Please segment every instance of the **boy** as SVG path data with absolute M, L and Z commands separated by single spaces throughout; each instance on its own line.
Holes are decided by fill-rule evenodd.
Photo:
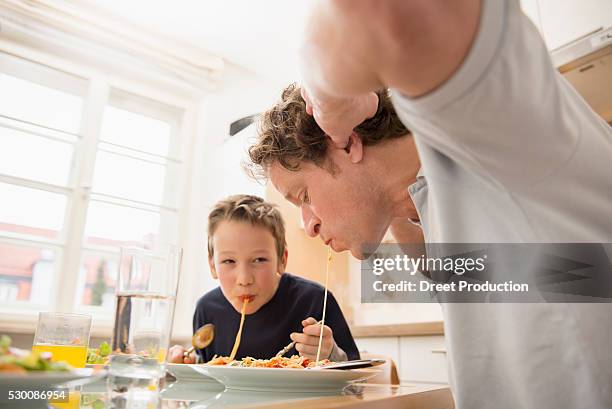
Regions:
M 319 284 L 284 272 L 288 258 L 284 225 L 280 212 L 260 198 L 252 195 L 234 195 L 217 203 L 208 218 L 208 242 L 209 264 L 213 277 L 219 280 L 220 285 L 200 298 L 196 306 L 193 322 L 194 331 L 208 323 L 215 324 L 215 338 L 208 347 L 197 352 L 204 362 L 211 360 L 214 355 L 226 356 L 230 355 L 239 326 L 244 299 L 249 298 L 240 345 L 237 352 L 236 360 L 247 356 L 263 359 L 271 358 L 292 340 L 297 344 L 285 356 L 297 354 L 315 360 L 321 326 L 315 323 L 322 318 L 324 288 Z M 329 292 L 320 359 L 328 358 L 333 361 L 359 359 L 359 353 L 343 315 L 333 295 Z M 195 363 L 195 355 L 183 359 L 184 347 L 175 346 L 171 349 L 169 360 L 173 362 Z

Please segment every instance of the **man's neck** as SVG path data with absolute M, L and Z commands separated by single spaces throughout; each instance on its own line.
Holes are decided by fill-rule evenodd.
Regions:
M 424 236 L 421 227 L 416 225 L 406 217 L 401 218 L 397 218 L 393 220 L 390 226 L 390 231 L 394 238 L 397 243 L 403 243 L 407 244 L 414 243 L 424 243 Z
M 370 152 L 374 164 L 374 170 L 391 204 L 391 208 L 394 218 L 409 218 L 414 220 L 418 220 L 418 214 L 408 192 L 408 187 L 415 182 L 421 165 L 412 134 L 399 138 L 393 139 L 371 147 Z

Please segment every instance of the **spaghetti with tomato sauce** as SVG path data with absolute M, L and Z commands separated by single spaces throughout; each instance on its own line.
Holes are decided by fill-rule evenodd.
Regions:
M 318 362 L 309 359 L 309 358 L 294 355 L 290 358 L 284 357 L 274 357 L 270 359 L 257 359 L 250 357 L 246 357 L 240 360 L 235 360 L 225 356 L 215 357 L 205 365 L 216 366 L 251 367 L 270 368 L 290 368 L 301 369 L 327 365 L 335 363 L 327 359 L 323 359 Z

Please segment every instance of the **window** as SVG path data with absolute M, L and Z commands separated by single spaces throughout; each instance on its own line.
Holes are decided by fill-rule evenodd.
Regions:
M 3 59 L 3 68 L 13 68 L 1 70 L 5 72 L 0 74 L 0 88 L 3 96 L 0 100 L 0 111 L 4 117 L 18 118 L 19 120 L 66 132 L 70 134 L 77 134 L 79 130 L 81 112 L 83 103 L 82 94 L 85 88 L 82 80 L 74 78 L 59 72 L 54 72 L 43 67 L 34 67 L 26 61 L 16 59 L 5 55 Z M 43 75 L 37 80 L 52 83 L 57 87 L 58 82 L 76 84 L 80 85 L 59 89 L 36 83 L 36 70 Z M 24 68 L 26 75 L 22 75 Z M 71 94 L 76 91 L 76 95 Z
M 14 233 L 18 235 L 24 234 L 51 239 L 58 239 L 63 223 L 64 215 L 66 208 L 67 198 L 65 194 L 47 191 L 41 188 L 20 186 L 12 183 L 0 182 L 0 197 L 2 197 L 2 205 L 0 209 L 0 227 L 5 234 L 10 234 Z M 13 183 L 20 183 L 19 179 Z
M 118 254 L 114 250 L 120 246 L 137 244 L 144 245 L 158 241 L 172 241 L 173 229 L 178 219 L 177 199 L 172 185 L 176 184 L 177 169 L 181 161 L 173 155 L 177 148 L 176 137 L 180 112 L 143 98 L 113 90 L 103 114 L 97 154 L 92 179 L 90 200 L 84 230 L 85 249 L 80 268 L 78 301 L 85 306 L 100 306 L 106 310 L 112 307 L 109 297 L 113 294 L 117 269 Z M 170 225 L 171 229 L 161 229 L 165 225 Z
M 19 287 L 17 284 L 10 282 L 0 282 L 0 300 L 5 301 L 13 301 L 17 299 L 19 291 Z
M 113 308 L 114 298 L 114 293 L 116 282 L 116 278 L 118 271 L 118 260 L 114 254 L 102 253 L 97 253 L 88 251 L 83 254 L 81 265 L 79 272 L 80 284 L 78 288 L 78 294 L 77 301 L 82 305 L 96 307 L 100 307 L 107 311 Z
M 75 149 L 80 139 L 78 132 L 83 110 L 86 81 L 81 78 L 40 66 L 6 55 L 0 55 L 0 162 L 0 195 L 2 202 L 0 211 L 0 306 L 12 308 L 50 308 L 52 301 L 53 284 L 57 282 L 63 248 L 62 241 L 66 215 L 72 191 L 70 180 Z
M 17 305 L 24 303 L 35 304 L 43 308 L 48 305 L 53 276 L 53 272 L 57 255 L 53 249 L 41 246 L 19 245 L 0 243 L 0 279 L 0 302 L 4 304 Z
M 176 244 L 178 240 L 179 192 L 179 175 L 182 169 L 182 146 L 180 140 L 183 110 L 144 96 L 128 92 L 101 78 L 64 72 L 0 52 L 0 198 L 0 311 L 16 311 L 54 309 L 88 311 L 111 320 L 120 245 L 146 245 L 156 240 Z

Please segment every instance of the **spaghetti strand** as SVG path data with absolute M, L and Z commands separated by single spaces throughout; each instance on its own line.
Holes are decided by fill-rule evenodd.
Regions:
M 230 360 L 234 360 L 238 349 L 240 344 L 242 331 L 246 313 L 246 308 L 249 301 L 249 297 L 245 297 L 243 301 L 243 305 L 241 311 L 241 318 L 239 328 L 232 351 L 229 358 Z
M 331 247 L 328 246 L 328 252 L 326 272 L 325 281 L 325 287 L 324 298 L 323 309 L 319 339 L 316 358 L 316 365 L 319 366 L 321 347 L 322 343 L 323 331 L 325 323 L 326 309 L 327 300 L 328 296 L 328 282 L 330 266 L 332 258 L 332 252 Z

